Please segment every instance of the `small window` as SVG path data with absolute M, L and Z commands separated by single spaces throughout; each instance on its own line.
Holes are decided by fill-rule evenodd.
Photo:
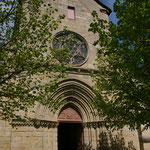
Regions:
M 68 18 L 71 19 L 75 19 L 75 8 L 70 6 L 68 6 Z

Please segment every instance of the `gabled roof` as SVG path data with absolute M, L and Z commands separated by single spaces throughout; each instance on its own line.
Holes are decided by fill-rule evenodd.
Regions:
M 94 1 L 106 9 L 106 13 L 109 15 L 111 14 L 112 10 L 104 4 L 98 0 L 94 0 Z

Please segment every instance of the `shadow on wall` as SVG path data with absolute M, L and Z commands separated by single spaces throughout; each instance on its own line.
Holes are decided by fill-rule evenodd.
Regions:
M 133 142 L 133 141 L 128 142 L 128 146 L 125 145 L 125 142 L 122 132 L 116 134 L 118 135 L 113 136 L 111 132 L 107 133 L 109 132 L 101 132 L 99 136 L 99 140 L 97 144 L 97 148 L 95 149 L 92 148 L 91 144 L 87 145 L 84 145 L 84 150 L 138 150 L 134 147 Z

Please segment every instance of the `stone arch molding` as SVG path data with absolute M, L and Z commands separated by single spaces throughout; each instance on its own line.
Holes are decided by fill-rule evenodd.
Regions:
M 54 113 L 54 118 L 58 118 L 59 114 L 61 113 L 65 106 L 72 106 L 76 108 L 81 116 L 83 122 L 92 122 L 97 120 L 96 117 L 97 111 L 92 107 L 93 106 L 89 103 L 92 102 L 95 96 L 93 92 L 91 87 L 85 83 L 79 80 L 75 79 L 68 79 L 61 81 L 59 84 L 58 91 L 53 94 L 53 98 L 56 100 L 54 106 L 51 107 L 55 107 L 55 105 L 59 105 L 59 109 Z

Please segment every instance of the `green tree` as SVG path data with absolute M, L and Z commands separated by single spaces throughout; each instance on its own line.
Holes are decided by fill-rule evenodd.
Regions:
M 65 76 L 66 67 L 63 61 L 64 57 L 62 57 L 62 54 L 65 49 L 57 51 L 57 56 L 60 54 L 59 61 L 55 59 L 55 55 L 56 51 L 52 48 L 51 44 L 52 40 L 52 32 L 57 29 L 59 24 L 64 17 L 64 15 L 60 15 L 58 18 L 54 18 L 54 14 L 58 10 L 54 8 L 50 5 L 52 4 L 43 3 L 43 0 L 1 0 L 0 5 L 0 119 L 9 121 L 14 118 L 21 119 L 17 112 L 20 111 L 27 112 L 29 108 L 33 107 L 36 101 L 37 101 L 45 105 L 50 106 L 53 102 L 51 95 L 57 88 L 57 83 L 59 79 Z
M 89 30 L 94 33 L 99 35 L 99 39 L 95 41 L 94 45 L 101 45 L 97 52 L 98 74 L 93 75 L 95 83 L 95 90 L 97 97 L 94 104 L 106 121 L 111 122 L 111 127 L 121 128 L 126 125 L 133 129 L 137 128 L 141 125 L 150 126 L 150 1 L 146 0 L 116 0 L 114 6 L 114 10 L 119 20 L 117 25 L 113 24 L 99 18 L 95 10 L 93 13 L 94 20 Z

